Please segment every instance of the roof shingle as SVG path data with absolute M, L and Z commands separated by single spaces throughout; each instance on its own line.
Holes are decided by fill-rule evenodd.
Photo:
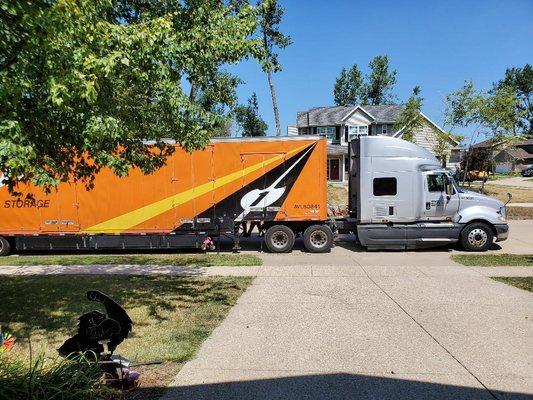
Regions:
M 332 107 L 318 107 L 312 108 L 307 111 L 297 113 L 297 127 L 316 126 L 325 126 L 338 125 L 342 124 L 342 119 L 358 106 L 334 106 Z M 394 123 L 398 118 L 402 109 L 402 105 L 361 105 L 360 107 L 374 118 L 375 118 L 374 123 Z

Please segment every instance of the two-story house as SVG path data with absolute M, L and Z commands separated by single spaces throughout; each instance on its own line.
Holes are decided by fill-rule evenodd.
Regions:
M 297 113 L 297 124 L 296 128 L 299 135 L 308 134 L 325 136 L 328 140 L 328 159 L 327 164 L 328 178 L 329 182 L 347 182 L 348 168 L 348 143 L 357 136 L 366 135 L 387 135 L 402 138 L 402 129 L 397 131 L 392 128 L 399 117 L 402 109 L 402 105 L 358 105 L 356 106 L 340 106 L 311 108 L 307 111 Z M 442 128 L 421 113 L 424 118 L 424 124 L 414 133 L 414 142 L 432 151 L 437 144 L 438 133 L 444 132 Z M 460 144 L 450 137 L 448 154 L 446 160 L 442 160 L 444 166 L 454 169 L 459 165 Z M 294 133 L 294 128 L 290 128 Z

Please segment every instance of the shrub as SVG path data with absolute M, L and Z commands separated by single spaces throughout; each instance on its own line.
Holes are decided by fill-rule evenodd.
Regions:
M 25 363 L 11 358 L 6 354 L 0 354 L 0 400 L 107 400 L 117 398 L 116 392 L 105 386 L 102 380 L 102 372 L 97 364 L 89 361 L 85 356 L 75 360 L 62 359 L 48 362 L 44 362 L 44 351 L 41 351 L 36 360 L 29 363 Z

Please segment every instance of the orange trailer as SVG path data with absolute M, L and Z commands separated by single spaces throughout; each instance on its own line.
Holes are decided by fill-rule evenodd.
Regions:
M 301 137 L 234 139 L 214 139 L 204 150 L 188 153 L 178 147 L 164 167 L 149 175 L 145 175 L 138 169 L 132 169 L 127 177 L 119 178 L 106 168 L 96 176 L 94 188 L 88 191 L 84 185 L 74 182 L 62 183 L 49 194 L 32 185 L 18 187 L 19 196 L 12 196 L 5 187 L 0 187 L 0 254 L 7 254 L 13 248 L 20 250 L 69 249 L 158 248 L 194 247 L 211 246 L 210 236 L 233 235 L 237 249 L 239 236 L 249 231 L 252 224 L 264 234 L 267 247 L 274 252 L 287 252 L 293 247 L 295 234 L 303 234 L 309 251 L 327 251 L 331 247 L 333 235 L 327 223 L 326 141 L 317 137 Z

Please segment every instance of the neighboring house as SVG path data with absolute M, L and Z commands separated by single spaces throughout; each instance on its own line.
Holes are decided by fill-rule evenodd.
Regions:
M 348 151 L 348 142 L 361 135 L 386 135 L 402 138 L 402 130 L 396 131 L 392 128 L 399 117 L 403 106 L 397 105 L 358 105 L 352 106 L 317 107 L 303 112 L 297 112 L 297 128 L 300 135 L 309 134 L 325 136 L 328 140 L 328 159 L 327 169 L 329 182 L 346 182 L 349 168 Z M 414 142 L 432 151 L 437 144 L 437 134 L 444 131 L 426 116 L 421 113 L 424 118 L 424 123 L 414 135 Z M 448 155 L 442 164 L 452 169 L 458 168 L 460 160 L 460 152 L 459 143 L 450 137 Z
M 527 139 L 529 140 L 522 141 L 514 146 L 523 150 L 527 153 L 526 157 L 522 159 L 524 165 L 529 165 L 533 164 L 533 139 Z
M 492 158 L 494 162 L 494 173 L 506 173 L 510 172 L 521 171 L 525 166 L 533 164 L 533 138 L 525 141 L 516 143 L 515 145 L 501 146 L 501 143 L 495 143 L 490 140 L 486 140 L 475 144 L 471 147 L 474 149 L 481 148 L 492 148 Z

